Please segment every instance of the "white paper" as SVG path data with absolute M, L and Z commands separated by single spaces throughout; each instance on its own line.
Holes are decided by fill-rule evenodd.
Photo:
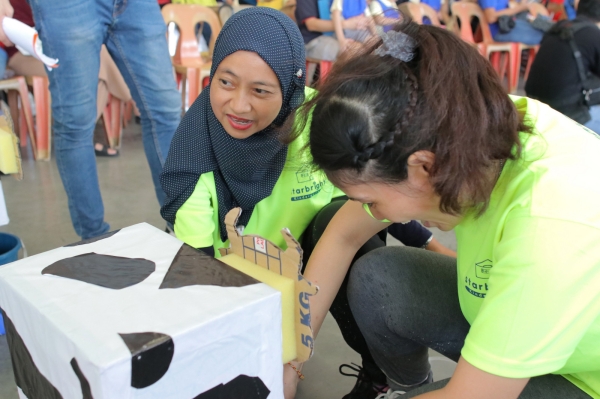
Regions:
M 9 222 L 9 218 L 7 212 L 1 181 L 0 182 L 0 226 L 7 225 Z
M 58 67 L 58 59 L 51 58 L 43 54 L 42 43 L 38 36 L 38 32 L 33 28 L 15 19 L 11 18 L 5 17 L 2 23 L 3 28 L 6 35 L 17 47 L 22 52 L 29 54 L 43 62 L 49 70 Z

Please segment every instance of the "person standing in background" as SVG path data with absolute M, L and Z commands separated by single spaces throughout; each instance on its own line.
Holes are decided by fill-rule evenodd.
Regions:
M 46 55 L 59 59 L 59 67 L 48 72 L 52 102 L 54 142 L 58 168 L 67 194 L 70 214 L 76 233 L 84 239 L 107 233 L 110 227 L 104 220 L 104 210 L 99 185 L 92 137 L 97 114 L 96 103 L 101 47 L 104 43 L 124 78 L 141 113 L 143 143 L 150 168 L 158 201 L 161 206 L 165 198 L 159 182 L 159 175 L 167 155 L 171 140 L 180 120 L 181 101 L 174 79 L 166 39 L 166 27 L 156 0 L 140 0 L 136 2 L 100 0 L 30 0 L 35 22 Z M 13 11 L 8 0 L 0 0 L 0 17 L 12 16 Z M 0 28 L 0 41 L 9 41 Z

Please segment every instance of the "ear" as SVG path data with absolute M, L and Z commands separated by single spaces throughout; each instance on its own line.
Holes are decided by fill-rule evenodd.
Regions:
M 422 150 L 410 155 L 407 161 L 408 177 L 409 182 L 417 186 L 421 186 L 426 183 L 429 183 L 430 173 L 435 161 L 435 154 L 430 151 Z

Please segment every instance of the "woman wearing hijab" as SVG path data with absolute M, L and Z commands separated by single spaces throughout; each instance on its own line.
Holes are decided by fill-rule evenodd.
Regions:
M 279 230 L 286 227 L 301 241 L 306 261 L 327 223 L 346 200 L 342 192 L 332 186 L 323 173 L 314 173 L 303 150 L 308 140 L 308 129 L 288 145 L 278 141 L 279 132 L 288 130 L 296 109 L 315 91 L 305 87 L 305 56 L 302 36 L 293 21 L 283 13 L 267 8 L 252 8 L 238 12 L 226 22 L 216 42 L 211 71 L 211 84 L 203 91 L 184 117 L 175 135 L 161 178 L 161 184 L 168 197 L 160 213 L 172 224 L 177 237 L 189 245 L 219 258 L 218 248 L 229 246 L 224 221 L 225 215 L 235 207 L 243 208 L 238 224 L 244 227 L 244 233 L 260 235 L 280 246 L 286 247 Z M 359 379 L 374 398 L 373 382 L 386 380 L 375 364 L 349 309 L 344 288 L 330 310 L 336 319 L 347 343 L 363 357 L 363 366 L 369 370 L 368 378 Z M 417 223 L 399 226 L 409 245 L 445 252 L 450 251 L 431 238 L 431 233 Z M 383 235 L 373 237 L 358 253 L 357 258 L 368 251 L 385 245 Z M 295 373 L 291 367 L 286 367 L 286 373 Z

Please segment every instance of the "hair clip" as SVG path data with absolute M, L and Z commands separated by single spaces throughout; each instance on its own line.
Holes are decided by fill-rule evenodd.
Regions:
M 416 47 L 416 43 L 414 39 L 405 33 L 392 30 L 379 36 L 383 39 L 382 45 L 373 52 L 381 57 L 389 55 L 404 62 L 410 62 L 414 57 L 414 51 Z

